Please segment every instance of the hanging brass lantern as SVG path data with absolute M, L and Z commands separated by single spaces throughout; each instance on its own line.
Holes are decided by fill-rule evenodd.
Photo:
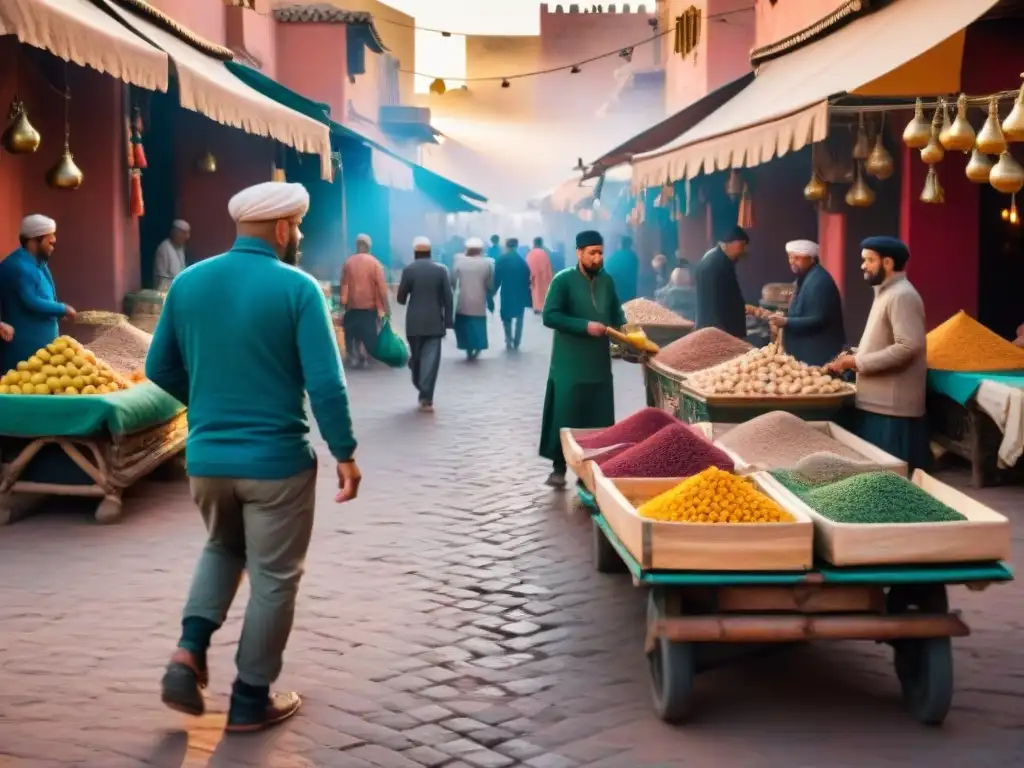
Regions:
M 951 151 L 970 152 L 975 145 L 976 134 L 967 117 L 968 108 L 967 97 L 962 93 L 957 100 L 957 116 L 949 128 L 940 133 L 939 139 L 945 149 Z
M 865 171 L 870 175 L 880 180 L 885 180 L 892 176 L 894 169 L 894 161 L 892 156 L 884 145 L 883 136 L 883 132 L 880 130 L 875 139 L 875 143 L 865 163 Z
M 994 96 L 989 100 L 988 116 L 984 125 L 977 135 L 976 143 L 977 147 L 982 153 L 990 155 L 1000 155 L 1006 151 L 1007 143 L 1000 125 L 998 111 L 998 100 Z
M 946 142 L 951 129 L 951 124 L 948 105 L 945 99 L 940 99 L 936 111 L 936 119 L 938 122 L 938 139 L 943 148 L 948 149 Z
M 937 108 L 933 117 L 930 139 L 925 147 L 921 149 L 920 155 L 923 162 L 929 165 L 937 164 L 943 160 L 945 152 L 938 138 L 940 129 L 941 114 L 938 108 Z
M 1024 188 L 1024 169 L 1008 151 L 1002 153 L 997 163 L 991 169 L 989 180 L 990 185 L 1000 192 L 1007 194 L 1014 194 Z
M 47 171 L 45 178 L 47 185 L 54 189 L 65 190 L 77 190 L 83 182 L 85 176 L 75 163 L 70 148 L 70 91 L 65 84 L 65 118 L 64 122 L 65 132 L 65 138 L 63 152 L 56 164 Z
M 16 96 L 11 103 L 9 111 L 9 124 L 3 133 L 0 142 L 5 150 L 12 154 L 28 154 L 36 152 L 41 142 L 41 136 L 28 120 L 24 104 Z
M 217 161 L 215 156 L 208 150 L 206 150 L 198 157 L 196 164 L 196 168 L 200 173 L 211 174 L 215 173 L 217 170 Z
M 969 180 L 974 183 L 979 184 L 989 183 L 990 175 L 993 165 L 990 158 L 975 148 L 965 170 L 966 175 Z
M 865 129 L 864 114 L 860 113 L 858 117 L 858 127 L 855 142 L 852 151 L 852 156 L 854 160 L 862 161 L 867 159 L 871 150 L 871 146 Z
M 874 203 L 876 197 L 874 192 L 864 180 L 860 163 L 858 163 L 855 175 L 855 180 L 845 197 L 846 204 L 852 207 L 863 208 L 868 207 Z
M 739 172 L 735 169 L 731 169 L 726 184 L 725 191 L 727 196 L 731 199 L 736 200 L 742 195 L 744 184 L 743 179 Z
M 1007 142 L 1020 142 L 1024 141 L 1024 85 L 1022 85 L 1017 98 L 1011 111 L 1002 124 L 1002 131 Z
M 944 191 L 942 188 L 934 165 L 929 165 L 924 188 L 919 198 L 923 203 L 930 204 L 939 204 L 944 203 Z
M 908 148 L 915 149 L 921 149 L 927 145 L 931 136 L 931 125 L 924 115 L 924 110 L 922 100 L 918 98 L 915 105 L 915 113 L 913 118 L 904 130 L 902 137 L 904 143 Z
M 823 200 L 827 197 L 829 188 L 827 182 L 826 184 L 815 171 L 803 191 L 805 199 L 811 202 L 819 202 Z

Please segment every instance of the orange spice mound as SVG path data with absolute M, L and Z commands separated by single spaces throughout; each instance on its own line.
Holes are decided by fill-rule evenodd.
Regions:
M 1024 350 L 999 336 L 971 317 L 965 311 L 961 311 L 927 334 L 927 362 L 930 369 L 950 371 L 1000 371 L 1024 369 Z

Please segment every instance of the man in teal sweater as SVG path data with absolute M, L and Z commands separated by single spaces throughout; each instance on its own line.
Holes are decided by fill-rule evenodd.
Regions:
M 170 287 L 146 362 L 147 378 L 189 406 L 188 468 L 192 492 L 210 536 L 198 562 L 183 617 L 181 639 L 163 677 L 162 699 L 170 708 L 197 716 L 204 713 L 203 689 L 208 681 L 206 657 L 211 637 L 224 621 L 244 572 L 248 572 L 251 592 L 236 659 L 237 669 L 226 727 L 228 731 L 256 731 L 292 716 L 302 703 L 296 693 L 269 693 L 281 670 L 283 654 L 293 622 L 295 600 L 313 527 L 317 459 L 309 440 L 305 401 L 306 392 L 321 433 L 337 463 L 340 503 L 355 498 L 360 481 L 346 387 L 332 323 L 322 290 L 312 278 L 297 268 L 300 225 L 310 200 L 302 185 L 270 182 L 241 191 L 228 204 L 239 234 L 231 250 L 182 271 Z

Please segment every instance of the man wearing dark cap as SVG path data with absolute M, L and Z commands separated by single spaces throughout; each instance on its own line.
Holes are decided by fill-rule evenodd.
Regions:
M 736 262 L 746 254 L 749 238 L 745 231 L 737 226 L 724 236 L 715 248 L 705 254 L 694 270 L 696 301 L 696 329 L 714 327 L 741 339 L 746 339 L 746 307 L 736 272 Z
M 547 481 L 548 486 L 559 488 L 565 487 L 566 463 L 561 447 L 560 428 L 594 429 L 614 425 L 614 393 L 607 327 L 620 327 L 627 323 L 613 281 L 603 270 L 603 239 L 597 231 L 585 231 L 578 234 L 576 240 L 577 266 L 560 272 L 553 278 L 547 294 L 542 315 L 544 325 L 555 331 L 543 413 L 540 455 L 553 462 L 552 472 Z
M 905 269 L 910 256 L 907 246 L 896 237 L 879 236 L 866 239 L 861 243 L 864 279 L 874 288 L 875 298 L 859 345 L 853 353 L 842 355 L 828 367 L 835 372 L 856 371 L 857 391 L 854 430 L 863 438 L 907 463 L 909 471 L 927 467 L 930 458 L 927 426 L 924 418 L 927 370 L 925 309 L 920 295 L 906 278 Z

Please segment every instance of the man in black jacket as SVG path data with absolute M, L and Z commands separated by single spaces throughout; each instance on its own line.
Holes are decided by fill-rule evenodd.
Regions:
M 712 250 L 705 254 L 694 270 L 696 301 L 696 329 L 715 327 L 740 339 L 746 339 L 746 307 L 736 273 L 736 262 L 746 254 L 749 237 L 743 229 L 736 226 Z

